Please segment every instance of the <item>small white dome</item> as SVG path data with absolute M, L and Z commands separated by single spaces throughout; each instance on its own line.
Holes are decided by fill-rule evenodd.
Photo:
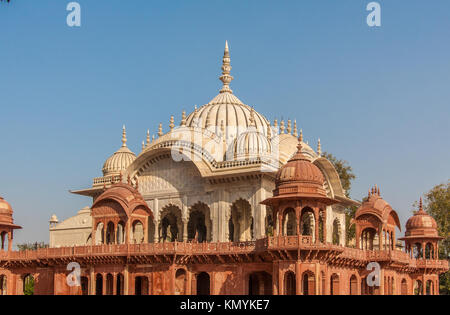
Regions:
M 59 222 L 57 216 L 54 214 L 53 214 L 50 219 L 49 222 L 52 223 L 57 223 Z
M 127 147 L 126 142 L 127 143 L 125 125 L 123 128 L 122 147 L 117 151 L 113 155 L 107 159 L 103 166 L 103 176 L 113 175 L 117 175 L 126 170 L 128 166 L 132 164 L 136 158 L 136 155 Z

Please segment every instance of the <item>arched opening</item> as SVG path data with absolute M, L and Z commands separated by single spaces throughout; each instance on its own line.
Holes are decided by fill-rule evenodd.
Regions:
M 416 280 L 414 284 L 414 295 L 423 295 L 423 286 L 422 281 L 418 280 Z
M 117 244 L 124 244 L 125 242 L 126 237 L 125 232 L 125 223 L 122 221 L 120 221 L 117 226 L 116 236 Z
M 231 216 L 233 227 L 233 242 L 248 241 L 252 240 L 252 219 L 251 206 L 249 202 L 243 199 L 239 199 L 232 204 L 231 209 Z
M 175 295 L 185 295 L 186 293 L 187 280 L 186 271 L 183 269 L 179 269 L 176 271 L 175 278 Z
M 7 295 L 7 279 L 6 275 L 0 275 L 0 295 Z
M 325 295 L 326 293 L 326 277 L 324 272 L 321 272 L 321 295 Z
M 339 282 L 339 277 L 337 274 L 333 274 L 331 277 L 330 282 L 330 295 L 340 295 Z
M 357 295 L 357 277 L 354 275 L 352 275 L 350 279 L 350 295 Z
M 325 242 L 324 227 L 324 225 L 323 216 L 322 211 L 319 217 L 319 240 L 322 244 L 323 243 Z
M 80 278 L 81 284 L 81 295 L 88 295 L 89 293 L 89 281 L 88 277 L 83 276 Z
M 363 230 L 361 234 L 361 248 L 364 250 L 374 250 L 375 246 L 375 238 L 377 234 L 376 230 L 373 228 L 367 228 Z
M 161 219 L 159 227 L 159 234 L 161 242 L 169 242 L 182 241 L 182 229 L 181 210 L 177 207 L 173 205 L 169 205 L 164 208 L 161 213 Z
M 98 295 L 103 295 L 103 276 L 101 274 L 97 274 L 96 277 L 96 284 L 95 288 L 96 288 L 95 294 Z
M 201 243 L 206 241 L 207 229 L 205 223 L 205 214 L 199 211 L 192 211 L 189 218 L 188 225 L 188 240 L 196 240 L 196 241 Z
M 202 272 L 197 275 L 197 295 L 210 295 L 210 278 L 209 274 L 205 272 Z
M 408 295 L 407 280 L 405 279 L 404 278 L 401 282 L 401 295 Z
M 152 218 L 153 217 L 148 217 L 148 243 L 155 243 L 155 223 Z
M 265 223 L 265 235 L 268 236 L 274 236 L 274 222 L 271 209 L 267 209 L 267 213 Z
M 106 295 L 113 295 L 113 282 L 114 284 L 113 275 L 111 274 L 107 274 L 106 279 Z
M 109 244 L 114 244 L 115 242 L 115 233 L 114 228 L 115 230 L 114 223 L 112 222 L 108 222 L 106 232 L 106 243 Z
M 315 295 L 315 278 L 314 273 L 310 272 L 305 272 L 302 277 L 302 283 L 303 295 Z
M 341 232 L 340 229 L 340 222 L 337 218 L 333 221 L 332 230 L 332 241 L 333 245 L 340 245 Z
M 314 243 L 315 239 L 315 222 L 314 213 L 312 209 L 308 208 L 303 208 L 302 213 L 300 220 L 300 234 L 302 235 L 311 236 Z
M 430 280 L 429 279 L 426 283 L 426 295 L 433 295 L 433 282 Z
M 97 226 L 95 236 L 95 244 L 98 245 L 104 244 L 104 224 L 103 222 L 99 222 Z
M 272 295 L 272 276 L 266 272 L 254 272 L 249 275 L 248 284 L 248 294 L 251 295 Z
M 285 274 L 284 279 L 284 291 L 285 295 L 296 295 L 296 284 L 295 273 L 291 271 L 287 271 Z
M 196 239 L 199 242 L 209 242 L 211 239 L 211 232 L 212 222 L 210 216 L 210 211 L 208 206 L 203 203 L 199 202 L 192 206 L 189 213 L 188 230 L 188 239 L 192 240 Z
M 423 258 L 423 251 L 421 243 L 417 243 L 413 245 L 413 256 L 416 260 L 417 259 Z
M 425 258 L 428 259 L 432 259 L 434 255 L 433 248 L 433 244 L 429 243 L 427 243 L 425 247 Z
M 116 276 L 116 295 L 123 295 L 124 293 L 124 276 L 120 273 L 119 272 Z
M 228 238 L 230 242 L 234 242 L 235 231 L 234 226 L 232 214 L 231 213 L 228 223 Z
M 292 236 L 297 234 L 295 209 L 289 208 L 284 211 L 283 221 L 282 223 L 283 231 L 282 235 L 287 236 Z
M 4 231 L 0 234 L 1 236 L 1 249 L 4 250 L 8 250 L 9 246 L 8 242 L 9 242 L 8 236 L 8 232 Z
M 23 294 L 26 295 L 34 295 L 34 290 L 35 280 L 32 274 L 27 274 L 23 276 Z
M 132 243 L 136 244 L 140 244 L 144 242 L 144 235 L 145 235 L 143 223 L 138 220 L 137 220 L 133 222 L 132 229 Z
M 148 278 L 144 276 L 136 276 L 135 279 L 135 295 L 148 295 Z

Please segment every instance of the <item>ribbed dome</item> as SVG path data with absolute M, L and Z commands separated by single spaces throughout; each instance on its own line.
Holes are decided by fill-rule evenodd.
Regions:
M 415 213 L 412 217 L 407 220 L 406 227 L 405 236 L 430 236 L 437 237 L 438 235 L 437 224 L 434 218 L 424 211 L 422 205 L 422 198 L 420 201 L 420 207 L 419 211 Z
M 186 124 L 189 127 L 196 127 L 205 128 L 213 126 L 219 130 L 222 125 L 229 130 L 235 129 L 234 136 L 247 130 L 250 125 L 250 114 L 252 110 L 251 107 L 240 102 L 238 98 L 230 93 L 226 92 L 218 95 L 209 103 L 201 107 L 193 112 L 187 117 Z M 269 123 L 265 117 L 259 113 L 255 112 L 255 127 L 258 132 L 266 134 Z
M 301 182 L 314 184 L 322 187 L 324 183 L 324 177 L 322 173 L 319 168 L 306 158 L 301 152 L 301 145 L 299 145 L 298 151 L 278 172 L 276 178 L 277 185 L 280 185 L 284 183 Z
M 237 159 L 253 158 L 260 157 L 271 151 L 271 147 L 267 137 L 256 129 L 254 121 L 254 110 L 252 109 L 251 113 L 250 122 L 251 124 L 247 131 L 244 132 L 239 135 L 235 142 L 234 150 L 234 154 Z
M 103 166 L 103 176 L 113 175 L 117 175 L 121 172 L 127 170 L 128 166 L 132 164 L 136 158 L 136 156 L 126 145 L 126 131 L 124 126 L 123 130 L 122 147 L 110 157 L 106 161 Z
M 0 196 L 0 223 L 12 224 L 13 222 L 13 217 L 12 219 L 13 211 L 11 205 L 5 200 Z

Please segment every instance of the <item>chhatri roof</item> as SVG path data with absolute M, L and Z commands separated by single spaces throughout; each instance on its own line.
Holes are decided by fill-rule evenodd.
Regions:
M 420 198 L 419 209 L 411 218 L 409 218 L 406 224 L 406 228 L 404 240 L 408 239 L 417 238 L 435 238 L 440 239 L 443 237 L 439 237 L 437 226 L 435 219 L 423 210 L 422 198 Z

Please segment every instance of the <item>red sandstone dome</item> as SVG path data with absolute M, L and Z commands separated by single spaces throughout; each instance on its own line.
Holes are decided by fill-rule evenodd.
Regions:
M 373 215 L 378 218 L 381 222 L 390 224 L 396 226 L 401 230 L 401 226 L 400 221 L 396 212 L 392 208 L 389 203 L 384 200 L 380 195 L 379 188 L 375 187 L 369 193 L 368 197 L 357 210 L 355 216 L 355 220 L 362 217 L 369 215 Z
M 422 199 L 420 199 L 420 206 L 418 211 L 407 221 L 406 226 L 405 237 L 432 237 L 434 238 L 439 237 L 437 228 L 437 224 L 433 217 L 432 217 L 423 210 Z
M 132 213 L 134 209 L 141 208 L 148 212 L 152 217 L 153 215 L 147 204 L 140 193 L 139 193 L 138 189 L 132 186 L 129 179 L 129 184 L 121 183 L 123 182 L 116 183 L 102 193 L 95 201 L 92 207 L 94 213 L 96 208 L 104 202 L 110 201 L 114 201 L 118 203 L 125 211 L 128 216 Z
M 268 199 L 263 202 L 264 204 L 268 204 L 278 199 L 295 199 L 300 197 L 318 199 L 328 204 L 334 204 L 336 201 L 328 197 L 325 189 L 324 188 L 324 177 L 320 169 L 315 165 L 301 152 L 302 146 L 302 140 L 300 137 L 296 154 L 277 172 L 276 179 L 276 188 L 274 191 L 274 197 Z
M 11 205 L 0 196 L 0 223 L 5 224 L 12 224 L 13 222 L 13 217 L 12 219 L 13 211 Z

